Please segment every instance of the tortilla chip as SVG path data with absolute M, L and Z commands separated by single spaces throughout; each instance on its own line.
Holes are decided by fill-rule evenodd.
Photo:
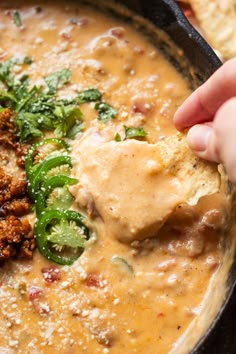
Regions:
M 200 26 L 204 32 L 204 34 L 210 45 L 219 52 L 224 59 L 228 59 L 236 56 L 236 0 L 189 0 Z
M 122 242 L 129 242 L 155 236 L 178 205 L 183 204 L 196 205 L 201 197 L 213 194 L 220 190 L 221 180 L 216 163 L 207 162 L 195 156 L 189 148 L 186 139 L 186 135 L 179 133 L 174 133 L 153 144 L 132 139 L 119 142 L 111 141 L 90 145 L 91 136 L 85 136 L 80 140 L 77 154 L 79 161 L 78 165 L 80 177 L 80 184 L 69 189 L 75 197 L 78 204 L 88 208 L 91 202 L 96 206 L 96 211 L 106 225 L 106 232 Z
M 165 170 L 177 177 L 183 187 L 182 191 L 185 196 L 185 202 L 191 205 L 195 205 L 201 197 L 219 192 L 221 185 L 221 176 L 218 170 L 218 165 L 215 163 L 208 162 L 195 156 L 188 146 L 185 134 L 178 133 L 168 137 L 161 142 L 159 146 L 161 153 L 161 157 L 165 164 Z

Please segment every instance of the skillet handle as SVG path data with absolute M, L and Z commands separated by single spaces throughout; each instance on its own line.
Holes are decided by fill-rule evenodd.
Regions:
M 209 45 L 189 22 L 179 7 L 174 0 L 146 0 L 138 2 L 142 5 L 142 12 L 144 16 L 170 36 L 176 45 L 182 49 L 186 56 L 196 69 L 198 68 L 201 73 L 201 78 L 199 78 L 202 82 L 208 79 L 222 64 L 220 60 Z

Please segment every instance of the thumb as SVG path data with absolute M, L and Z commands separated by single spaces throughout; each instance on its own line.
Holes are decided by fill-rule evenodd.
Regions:
M 224 166 L 231 182 L 236 183 L 236 98 L 232 98 L 222 105 L 219 110 L 218 110 L 212 123 L 195 125 L 188 131 L 187 140 L 189 145 L 196 155 L 207 160 L 221 162 Z

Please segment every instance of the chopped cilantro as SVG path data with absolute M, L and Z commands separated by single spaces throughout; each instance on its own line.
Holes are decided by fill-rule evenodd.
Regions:
M 21 112 L 16 116 L 15 120 L 15 123 L 19 133 L 21 141 L 23 141 L 23 142 L 28 140 L 32 137 L 40 137 L 43 135 L 41 131 L 42 130 L 37 129 L 39 128 L 38 119 L 36 119 L 35 114 L 33 114 L 29 112 Z
M 98 112 L 98 119 L 105 122 L 115 117 L 117 113 L 111 106 L 104 102 L 101 102 L 102 96 L 100 92 L 93 88 L 78 93 L 78 96 L 72 99 L 59 99 L 56 94 L 57 89 L 68 83 L 71 77 L 71 73 L 69 69 L 63 69 L 51 74 L 45 78 L 48 88 L 47 90 L 37 86 L 29 87 L 29 78 L 26 74 L 18 78 L 12 76 L 11 69 L 14 64 L 24 64 L 29 65 L 33 62 L 30 57 L 22 58 L 12 58 L 0 64 L 0 81 L 6 86 L 5 90 L 0 91 L 0 110 L 8 107 L 15 112 L 15 122 L 18 130 L 18 134 L 21 141 L 25 142 L 42 136 L 44 130 L 54 131 L 54 134 L 58 137 L 67 137 L 73 139 L 76 135 L 84 130 L 85 126 L 83 120 L 83 115 L 78 105 L 88 102 L 97 102 L 94 107 Z
M 79 121 L 75 123 L 75 125 L 70 128 L 67 133 L 67 137 L 71 139 L 74 139 L 77 135 L 77 134 L 81 133 L 84 130 L 85 126 L 84 122 L 83 121 Z
M 54 110 L 54 114 L 58 119 L 58 121 L 55 125 L 55 135 L 58 137 L 68 136 L 72 138 L 73 137 L 74 138 L 76 134 L 80 131 L 81 131 L 82 116 L 83 116 L 81 111 L 78 106 L 72 105 L 65 106 L 61 105 L 57 105 Z
M 12 102 L 18 103 L 17 102 L 17 101 L 14 95 L 9 92 L 9 93 L 5 91 L 0 91 L 0 101 L 1 105 L 3 103 L 8 105 L 6 106 L 10 106 Z
M 0 63 L 0 80 L 9 88 L 13 86 L 14 84 L 14 79 L 12 75 L 11 74 L 11 68 L 13 64 L 13 60 L 11 59 L 8 60 L 4 62 Z
M 98 102 L 97 104 L 96 102 L 95 108 L 98 112 L 98 116 L 97 119 L 105 123 L 113 119 L 117 116 L 118 112 L 112 107 L 108 104 L 104 102 Z
M 143 138 L 147 136 L 147 132 L 141 127 L 136 128 L 134 127 L 130 127 L 124 126 L 125 132 L 125 136 L 124 140 L 135 138 Z
M 102 94 L 96 89 L 92 88 L 78 93 L 77 100 L 78 104 L 86 103 L 87 102 L 92 102 L 101 101 Z
M 20 14 L 18 11 L 14 11 L 13 16 L 13 20 L 14 24 L 18 27 L 21 27 L 22 26 L 22 22 Z
M 31 65 L 33 62 L 32 58 L 31 58 L 27 56 L 23 58 L 25 59 L 23 60 L 24 64 Z
M 71 71 L 68 69 L 62 69 L 60 70 L 55 72 L 45 77 L 45 82 L 46 82 L 48 86 L 49 92 L 51 94 L 55 93 L 57 89 L 61 88 L 61 87 L 69 82 L 71 77 Z
M 115 141 L 120 142 L 120 141 L 134 138 L 137 139 L 141 139 L 145 138 L 148 134 L 142 127 L 136 127 L 138 128 L 132 127 L 128 127 L 124 125 L 125 135 L 123 140 L 118 132 L 117 134 L 116 132 L 115 138 L 114 136 Z

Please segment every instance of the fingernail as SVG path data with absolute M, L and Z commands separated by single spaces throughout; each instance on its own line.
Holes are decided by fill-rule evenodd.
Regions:
M 189 145 L 190 148 L 195 151 L 201 152 L 206 150 L 207 148 L 209 138 L 212 131 L 212 127 L 205 125 L 194 125 L 189 131 L 187 135 L 187 141 Z

